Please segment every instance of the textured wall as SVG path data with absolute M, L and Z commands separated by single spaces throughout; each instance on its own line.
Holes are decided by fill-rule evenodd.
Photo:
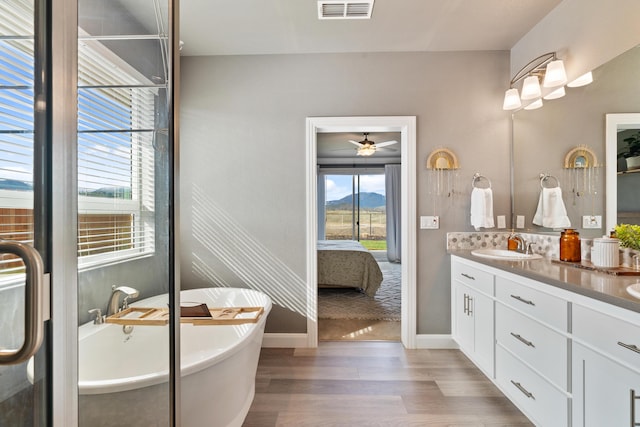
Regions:
M 450 333 L 449 292 L 449 264 L 446 249 L 446 232 L 470 230 L 468 210 L 471 176 L 478 170 L 493 180 L 496 214 L 509 215 L 509 115 L 501 110 L 504 85 L 508 80 L 509 52 L 458 52 L 454 53 L 397 53 L 182 57 L 181 144 L 181 278 L 183 287 L 214 286 L 246 286 L 266 291 L 277 302 L 267 325 L 267 332 L 306 332 L 306 317 L 305 118 L 311 116 L 417 116 L 417 215 L 437 214 L 443 218 L 440 230 L 418 230 L 417 290 L 418 333 Z M 451 148 L 460 158 L 459 193 L 454 197 L 438 201 L 428 194 L 425 160 L 431 151 L 439 147 Z

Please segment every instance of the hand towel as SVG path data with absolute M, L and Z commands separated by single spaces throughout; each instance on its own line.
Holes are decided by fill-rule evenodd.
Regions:
M 552 188 L 542 188 L 540 193 L 538 206 L 533 221 L 534 224 L 550 228 L 567 228 L 571 226 L 562 197 L 562 192 L 560 187 L 556 187 Z
M 491 188 L 476 188 L 474 187 L 471 194 L 471 207 L 470 211 L 471 215 L 471 225 L 475 227 L 476 231 L 482 227 L 487 228 L 494 228 L 493 207 L 493 200 Z

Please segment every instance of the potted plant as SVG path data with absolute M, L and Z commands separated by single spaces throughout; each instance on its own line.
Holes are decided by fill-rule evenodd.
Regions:
M 628 154 L 625 155 L 627 164 L 627 168 L 628 170 L 640 168 L 640 131 L 627 137 L 622 140 L 627 143 L 629 149 Z
M 624 224 L 619 224 L 615 226 L 615 233 L 616 237 L 620 240 L 620 246 L 630 248 L 636 250 L 640 250 L 640 225 Z

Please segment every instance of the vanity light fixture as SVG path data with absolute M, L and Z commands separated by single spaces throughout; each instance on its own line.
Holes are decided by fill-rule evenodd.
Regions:
M 524 107 L 525 110 L 532 110 L 540 108 L 543 106 L 543 102 L 541 98 L 538 99 Z
M 551 88 L 564 85 L 567 80 L 566 74 L 562 60 L 558 59 L 555 52 L 551 52 L 542 55 L 531 61 L 518 71 L 512 79 L 510 83 L 510 88 L 506 91 L 503 106 L 503 110 L 514 110 L 519 108 L 523 105 L 521 101 L 536 100 L 529 109 L 533 109 L 541 107 L 543 102 L 539 99 L 541 95 L 540 79 L 543 78 L 543 86 Z M 524 80 L 522 88 L 522 95 L 518 95 L 518 89 L 514 87 L 522 80 Z
M 547 100 L 551 100 L 560 98 L 564 96 L 566 94 L 564 86 L 560 87 L 561 88 L 556 89 L 543 97 L 543 99 Z
M 567 84 L 567 86 L 572 88 L 584 86 L 589 84 L 593 82 L 593 78 L 591 70 L 571 82 Z

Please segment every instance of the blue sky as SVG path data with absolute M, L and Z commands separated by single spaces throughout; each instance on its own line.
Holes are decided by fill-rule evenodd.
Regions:
M 352 193 L 352 175 L 326 175 L 326 201 L 338 200 Z M 385 178 L 384 174 L 379 174 L 375 175 L 360 175 L 360 192 L 373 192 L 384 195 L 385 193 Z

